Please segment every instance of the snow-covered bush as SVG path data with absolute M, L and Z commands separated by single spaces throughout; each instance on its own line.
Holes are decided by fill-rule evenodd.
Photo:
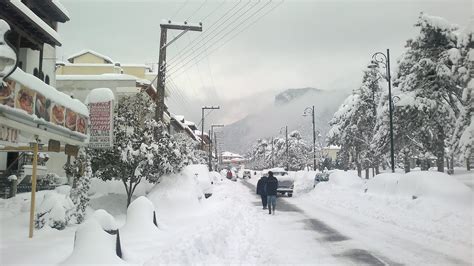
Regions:
M 113 216 L 106 211 L 102 209 L 98 209 L 93 213 L 91 218 L 96 220 L 101 226 L 103 230 L 110 232 L 118 229 L 118 226 Z
M 81 150 L 78 156 L 72 165 L 71 171 L 74 178 L 75 187 L 72 191 L 71 196 L 73 202 L 75 206 L 75 212 L 73 216 L 75 217 L 75 223 L 81 223 L 85 220 L 86 210 L 90 199 L 88 193 L 90 188 L 92 171 L 90 165 L 90 160 L 85 151 Z
M 68 224 L 75 210 L 74 205 L 69 195 L 70 195 L 71 188 L 68 186 L 59 186 L 55 190 L 47 192 L 39 205 L 37 209 L 35 223 L 35 227 L 38 229 L 42 228 L 46 225 L 52 228 L 60 230 L 64 229 Z

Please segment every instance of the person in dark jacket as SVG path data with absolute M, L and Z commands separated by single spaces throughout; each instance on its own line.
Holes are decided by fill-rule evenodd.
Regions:
M 257 188 L 256 193 L 261 196 L 262 203 L 263 207 L 263 209 L 266 209 L 267 207 L 267 195 L 265 189 L 265 188 L 267 181 L 267 177 L 264 175 L 262 175 L 257 184 Z
M 275 212 L 276 202 L 276 198 L 278 185 L 278 181 L 274 176 L 272 171 L 269 171 L 268 175 L 269 175 L 268 179 L 267 180 L 266 187 L 265 192 L 266 190 L 268 206 L 269 214 L 272 214 L 272 206 L 273 208 L 273 215 Z

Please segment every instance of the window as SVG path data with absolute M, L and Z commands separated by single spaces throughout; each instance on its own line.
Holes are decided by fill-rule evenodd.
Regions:
M 46 75 L 44 82 L 49 85 L 50 83 L 50 79 L 48 75 Z
M 37 68 L 34 68 L 33 73 L 34 76 L 39 77 L 39 72 Z

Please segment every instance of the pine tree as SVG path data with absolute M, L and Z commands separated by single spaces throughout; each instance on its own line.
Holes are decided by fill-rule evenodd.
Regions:
M 416 147 L 416 152 L 426 161 L 431 156 L 435 157 L 438 171 L 444 171 L 444 160 L 447 141 L 452 133 L 456 116 L 459 112 L 459 102 L 461 91 L 457 86 L 451 68 L 452 64 L 447 51 L 456 46 L 456 37 L 454 33 L 458 28 L 439 17 L 428 16 L 422 13 L 416 25 L 420 30 L 420 34 L 413 40 L 408 42 L 408 49 L 399 63 L 399 70 L 394 81 L 394 85 L 399 91 L 400 100 L 395 105 L 394 121 L 396 130 L 397 148 L 398 152 L 405 152 L 412 147 Z
M 366 169 L 366 176 L 368 179 L 369 168 L 373 167 L 377 168 L 379 163 L 375 151 L 373 138 L 377 115 L 377 109 L 379 102 L 381 89 L 379 83 L 380 77 L 376 68 L 370 68 L 364 71 L 364 72 L 361 86 L 353 91 L 352 95 L 349 96 L 334 115 L 333 119 L 330 122 L 331 128 L 328 135 L 330 144 L 341 146 L 340 155 L 341 162 L 346 165 L 344 168 L 348 168 L 349 163 L 348 158 L 353 158 L 360 177 L 363 168 Z
M 143 178 L 151 182 L 157 182 L 162 175 L 180 171 L 185 164 L 185 160 L 178 144 L 172 136 L 168 133 L 167 128 L 163 125 L 161 121 L 157 122 L 153 119 L 152 115 L 154 112 L 154 104 L 147 95 L 142 92 L 132 96 L 125 97 L 119 102 L 117 111 L 114 117 L 114 146 L 110 149 L 99 149 L 91 151 L 92 163 L 92 167 L 94 175 L 104 180 L 117 179 L 122 181 L 126 190 L 127 196 L 127 206 L 130 204 L 134 191 Z

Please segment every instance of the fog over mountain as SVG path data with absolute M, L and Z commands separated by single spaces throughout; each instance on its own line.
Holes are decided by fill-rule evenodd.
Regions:
M 223 146 L 225 150 L 241 153 L 245 154 L 251 146 L 257 139 L 275 136 L 284 136 L 284 126 L 288 125 L 288 131 L 299 130 L 305 139 L 311 140 L 312 136 L 312 129 L 311 116 L 303 116 L 305 108 L 315 105 L 315 112 L 316 130 L 320 131 L 322 136 L 319 141 L 324 142 L 325 136 L 328 130 L 328 123 L 334 113 L 349 93 L 345 90 L 333 90 L 329 91 L 313 88 L 298 88 L 296 89 L 288 89 L 276 95 L 271 103 L 262 107 L 261 111 L 253 113 L 242 119 L 225 127 L 223 131 Z

